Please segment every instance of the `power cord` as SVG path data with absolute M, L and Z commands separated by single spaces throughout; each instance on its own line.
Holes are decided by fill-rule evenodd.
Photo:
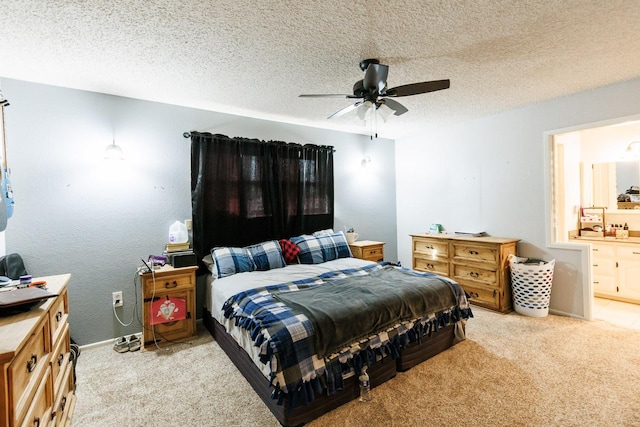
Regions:
M 136 280 L 134 276 L 134 293 L 135 297 L 132 315 L 131 314 L 131 319 L 128 323 L 124 323 L 119 317 L 117 313 L 115 308 L 116 308 L 114 303 L 112 306 L 113 313 L 115 317 L 121 325 L 127 327 L 131 325 L 136 317 L 138 304 L 138 293 L 136 289 Z M 137 276 L 137 271 L 136 274 Z

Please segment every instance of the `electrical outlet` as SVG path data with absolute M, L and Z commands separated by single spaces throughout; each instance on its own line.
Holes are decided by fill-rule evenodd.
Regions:
M 115 307 L 119 307 L 123 306 L 123 296 L 122 291 L 117 291 L 112 293 L 113 301 L 113 306 Z

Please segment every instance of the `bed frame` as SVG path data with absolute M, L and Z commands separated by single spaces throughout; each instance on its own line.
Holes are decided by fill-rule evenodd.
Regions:
M 224 327 L 212 317 L 205 306 L 203 311 L 203 323 L 220 346 L 244 376 L 280 423 L 284 426 L 299 426 L 309 422 L 359 396 L 359 386 L 357 378 L 353 376 L 344 380 L 344 386 L 343 390 L 331 396 L 316 393 L 314 402 L 288 411 L 284 406 L 277 405 L 277 401 L 271 398 L 271 388 L 268 381 L 250 357 L 226 331 Z M 398 371 L 405 371 L 427 359 L 451 347 L 454 343 L 454 335 L 455 325 L 449 325 L 428 337 L 424 336 L 420 344 L 416 343 L 410 345 L 400 351 L 400 358 L 393 360 L 387 357 L 382 361 L 371 366 L 368 371 L 372 387 L 375 387 L 394 377 Z

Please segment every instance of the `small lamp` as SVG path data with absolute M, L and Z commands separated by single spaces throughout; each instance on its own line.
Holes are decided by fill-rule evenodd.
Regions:
M 112 144 L 108 145 L 105 150 L 105 160 L 124 160 L 124 158 L 123 151 L 121 147 L 115 144 L 115 139 Z
M 634 141 L 630 143 L 629 143 L 625 151 L 622 159 L 620 160 L 635 160 L 640 159 L 640 141 Z

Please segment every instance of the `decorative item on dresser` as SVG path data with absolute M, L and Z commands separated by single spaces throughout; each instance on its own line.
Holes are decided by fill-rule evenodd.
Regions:
M 504 313 L 512 311 L 512 292 L 510 278 L 508 258 L 510 254 L 517 255 L 517 243 L 519 239 L 489 237 L 465 237 L 448 234 L 412 234 L 412 268 L 419 271 L 426 271 L 449 277 L 458 282 L 471 297 L 470 303 Z
M 384 258 L 384 252 L 383 247 L 385 243 L 383 242 L 367 240 L 357 241 L 349 244 L 350 249 L 352 253 L 353 257 L 376 262 L 381 262 Z
M 199 268 L 195 266 L 176 268 L 169 265 L 155 268 L 153 273 L 149 272 L 140 274 L 143 299 L 143 308 L 142 312 L 143 322 L 143 338 L 142 349 L 149 349 L 155 346 L 165 346 L 173 342 L 187 340 L 196 336 L 195 286 L 195 271 Z M 152 302 L 160 300 L 169 300 L 173 298 L 185 302 L 185 313 L 176 312 L 176 320 L 170 320 L 173 310 L 167 307 L 162 307 L 162 310 L 169 310 L 162 313 L 167 321 L 163 323 L 152 322 L 152 318 L 160 313 L 152 310 Z
M 76 398 L 74 390 L 73 366 L 70 360 L 70 337 L 68 319 L 68 306 L 67 285 L 71 274 L 64 274 L 38 278 L 33 281 L 46 281 L 47 290 L 59 295 L 28 311 L 0 318 L 0 378 L 2 383 L 1 396 L 2 400 L 0 426 L 7 427 L 29 425 L 70 426 Z

